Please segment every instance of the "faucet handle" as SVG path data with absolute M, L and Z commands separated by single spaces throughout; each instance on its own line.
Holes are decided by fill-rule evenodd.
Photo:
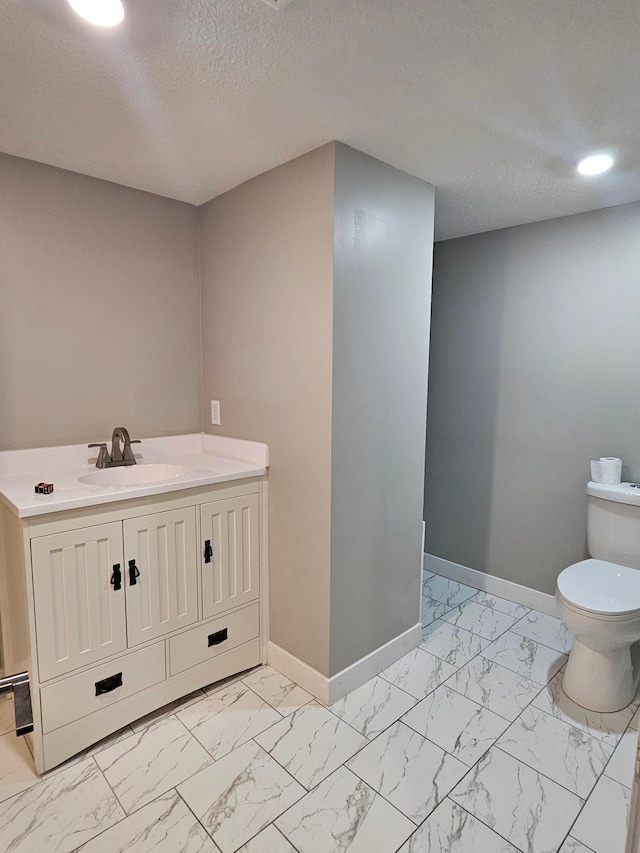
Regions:
M 88 445 L 88 448 L 100 448 L 97 458 L 96 465 L 97 468 L 103 468 L 108 466 L 111 462 L 111 457 L 108 452 L 106 443 L 92 443 Z
M 136 460 L 133 452 L 130 445 L 135 444 L 141 443 L 141 440 L 135 439 L 129 439 L 124 448 L 123 456 L 123 460 L 126 462 L 135 464 Z

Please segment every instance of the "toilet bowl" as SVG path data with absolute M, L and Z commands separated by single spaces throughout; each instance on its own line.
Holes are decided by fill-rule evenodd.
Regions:
M 588 482 L 587 545 L 591 558 L 569 566 L 558 577 L 556 595 L 558 614 L 575 638 L 563 679 L 563 691 L 578 704 L 589 710 L 604 712 L 617 711 L 627 706 L 634 698 L 638 684 L 632 661 L 632 645 L 640 640 L 640 485 L 629 483 L 613 485 Z
M 597 559 L 588 559 L 568 567 L 558 577 L 556 599 L 559 617 L 573 633 L 575 638 L 563 679 L 563 690 L 574 702 L 592 711 L 609 712 L 621 710 L 633 700 L 637 687 L 637 680 L 633 670 L 631 645 L 640 640 L 640 572 L 636 569 Z

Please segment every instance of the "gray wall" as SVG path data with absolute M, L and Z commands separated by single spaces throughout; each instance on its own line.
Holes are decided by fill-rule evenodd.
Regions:
M 201 207 L 203 362 L 203 402 L 205 429 L 213 433 L 267 442 L 270 450 L 269 498 L 270 510 L 270 612 L 272 641 L 327 676 L 329 671 L 329 559 L 330 529 L 333 204 L 334 149 L 332 143 L 258 177 Z M 221 400 L 221 427 L 210 426 L 210 399 Z
M 625 464 L 624 479 L 640 479 L 640 204 L 634 204 L 438 243 L 435 250 L 425 492 L 426 552 L 552 594 L 559 571 L 586 556 L 586 483 L 589 478 L 589 460 L 604 455 L 620 456 Z
M 213 200 L 202 209 L 203 405 L 207 414 L 211 398 L 221 400 L 221 427 L 206 426 L 207 431 L 268 442 L 270 449 L 270 588 L 271 640 L 328 677 L 378 648 L 418 622 L 422 498 L 434 188 L 341 144 L 332 143 L 267 173 Z
M 189 205 L 7 155 L 0 155 L 0 450 L 107 439 L 113 426 L 125 424 L 137 438 L 201 430 L 199 283 L 197 209 Z
M 331 639 L 330 672 L 332 676 L 419 622 L 419 593 L 422 528 L 423 479 L 434 208 L 434 187 L 342 144 L 336 144 L 335 197 L 331 532 Z

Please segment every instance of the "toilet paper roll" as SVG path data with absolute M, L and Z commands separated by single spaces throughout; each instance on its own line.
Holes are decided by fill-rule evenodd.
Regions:
M 594 482 L 603 484 L 614 485 L 620 484 L 622 473 L 622 460 L 614 457 L 600 457 L 600 460 L 591 460 L 591 478 Z

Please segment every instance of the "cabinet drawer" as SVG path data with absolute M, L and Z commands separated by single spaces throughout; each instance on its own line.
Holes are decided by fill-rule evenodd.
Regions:
M 162 642 L 141 650 L 125 655 L 115 661 L 101 665 L 41 689 L 41 699 L 43 732 L 50 732 L 66 724 L 109 706 L 164 680 L 166 676 L 164 643 Z
M 259 605 L 256 604 L 206 623 L 177 636 L 170 638 L 169 642 L 170 660 L 170 674 L 174 675 L 208 660 L 233 648 L 259 636 Z

